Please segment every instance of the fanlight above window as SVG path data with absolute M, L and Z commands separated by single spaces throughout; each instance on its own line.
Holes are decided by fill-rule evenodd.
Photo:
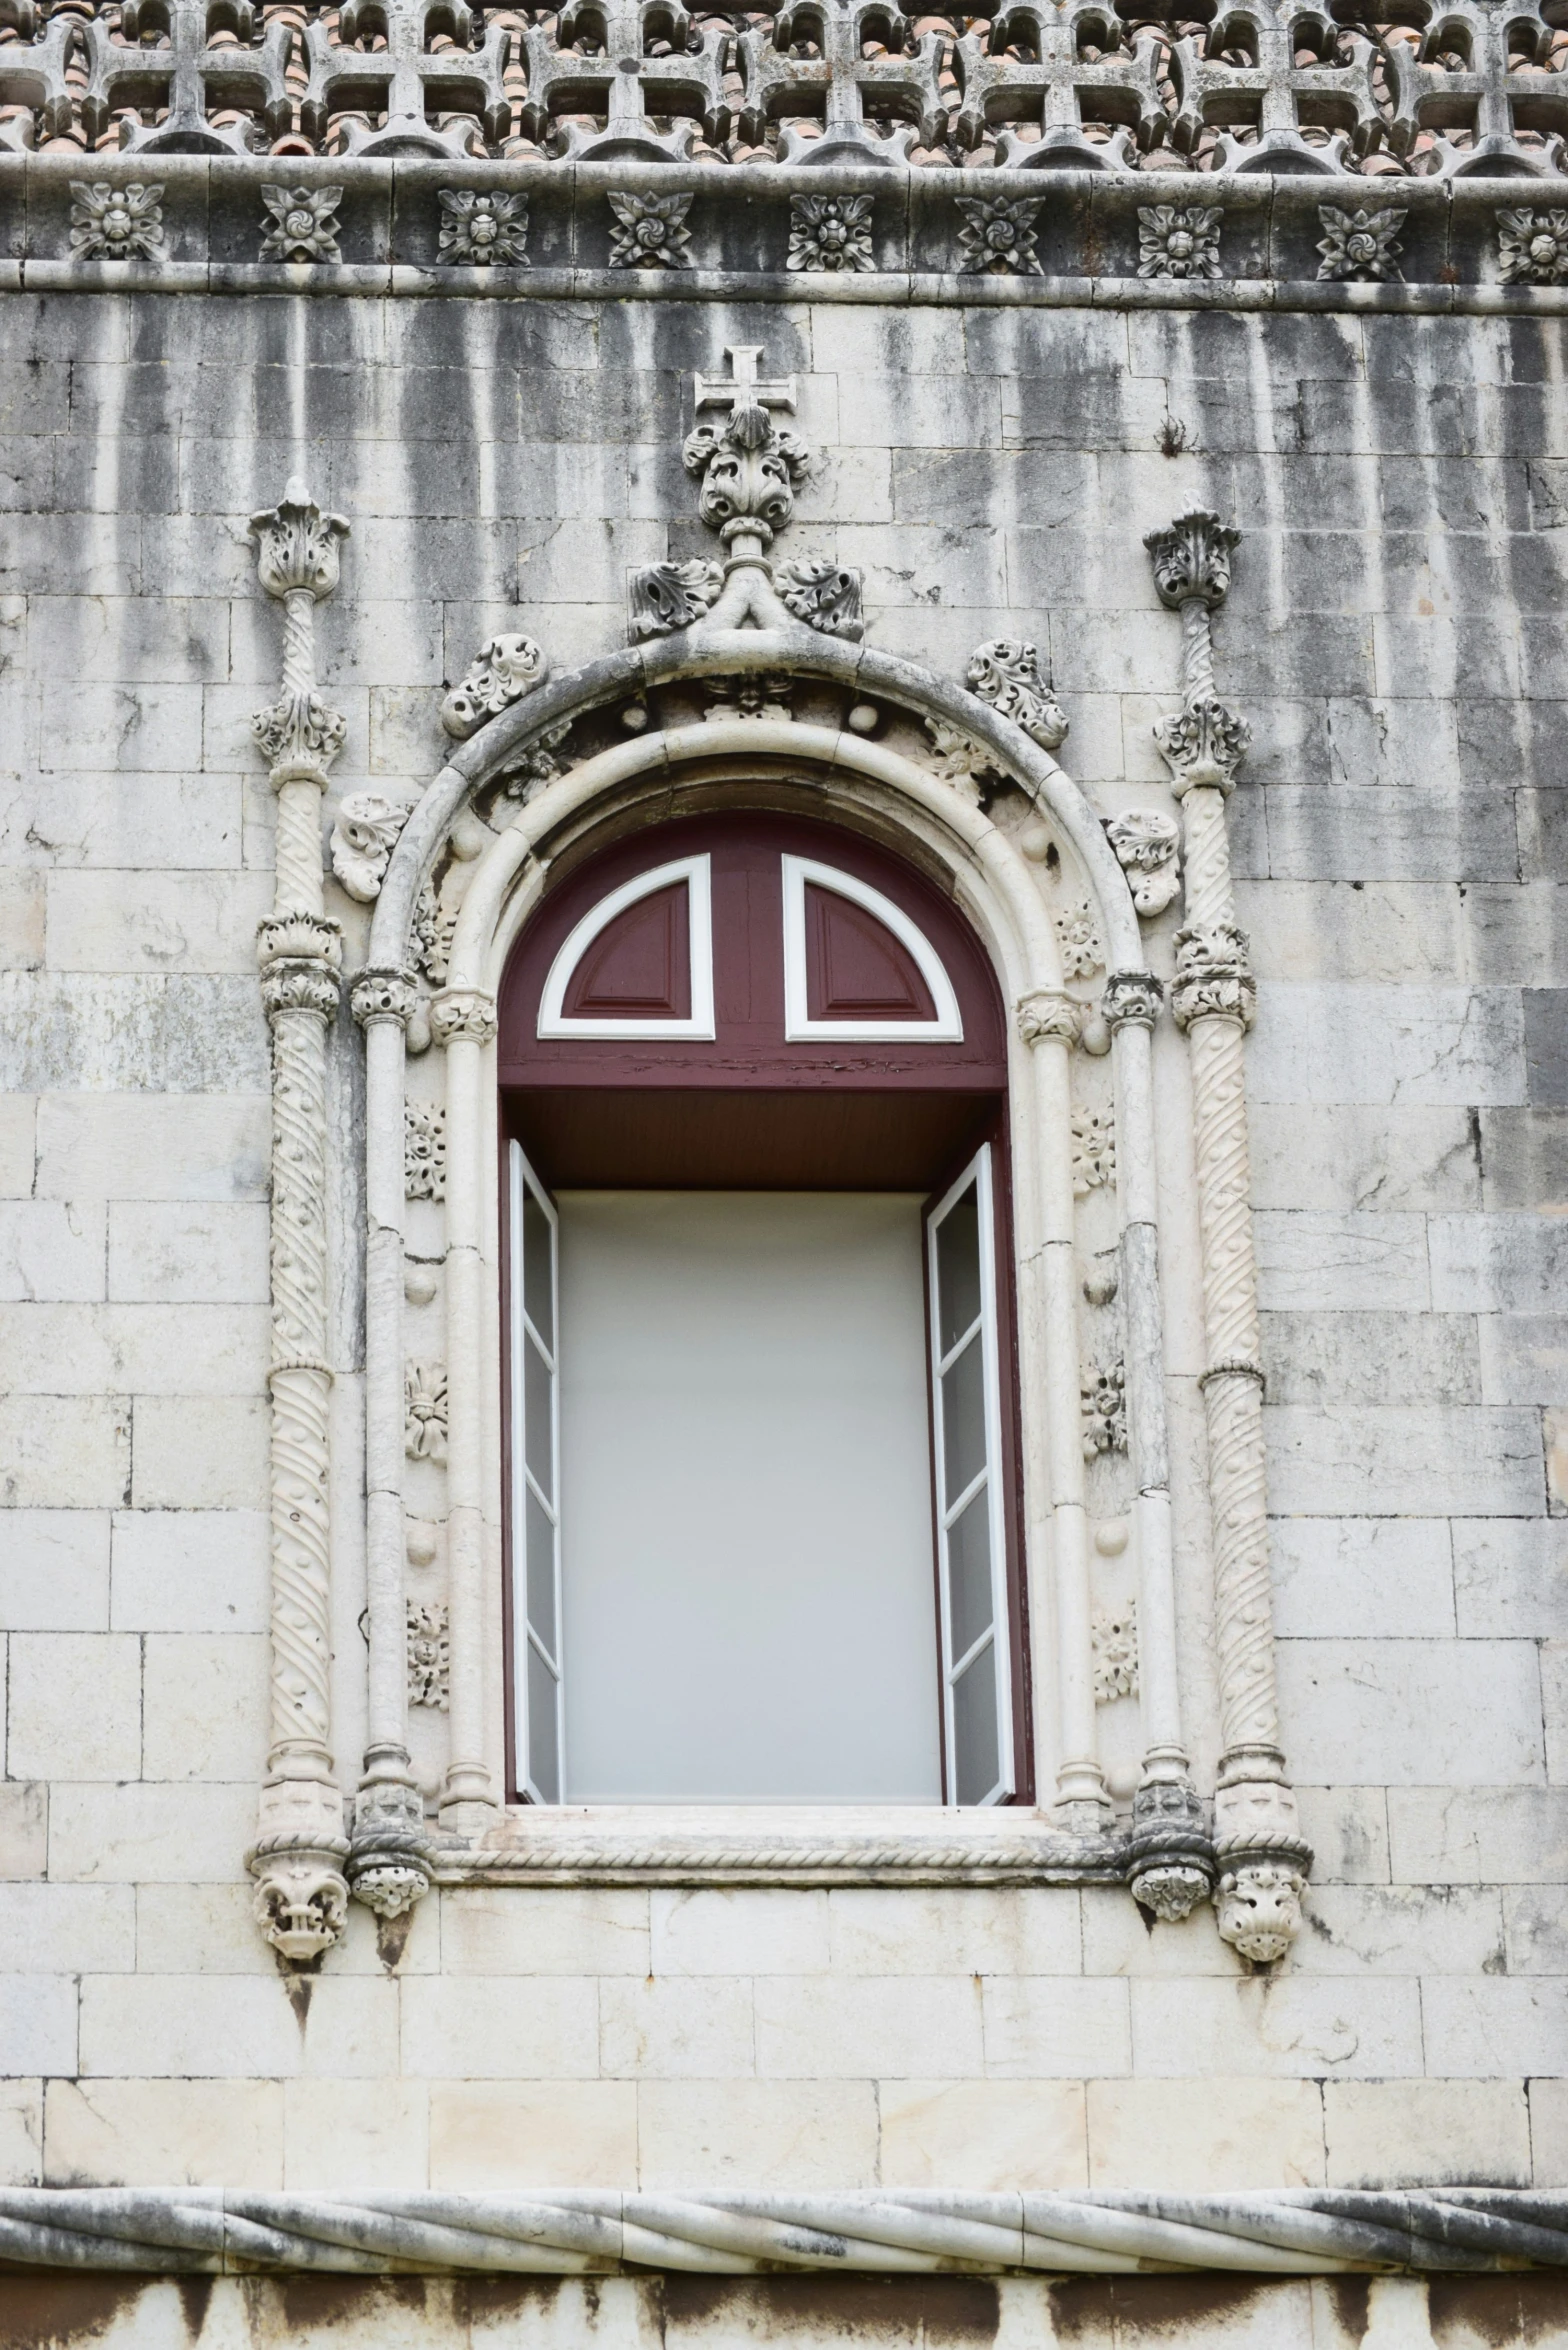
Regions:
M 540 1038 L 597 1037 L 605 1039 L 680 1038 L 711 1040 L 715 1037 L 710 859 L 701 855 L 661 864 L 610 891 L 579 920 L 556 954 L 541 996 L 537 1032 Z
M 939 956 L 914 921 L 886 895 L 848 873 L 811 860 L 785 854 L 782 859 L 785 1032 L 787 1040 L 900 1041 L 962 1042 L 963 1026 L 956 993 Z

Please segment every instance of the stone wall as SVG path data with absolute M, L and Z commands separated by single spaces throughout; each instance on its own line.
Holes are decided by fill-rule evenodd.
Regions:
M 448 300 L 13 292 L 0 379 L 0 910 L 2 918 L 0 1621 L 5 1627 L 0 2161 L 11 2181 L 326 2188 L 1435 2185 L 1568 2179 L 1568 1573 L 1568 1324 L 1562 1319 L 1568 1155 L 1562 611 L 1568 515 L 1562 328 L 1556 319 L 860 304 L 789 301 Z M 317 614 L 318 670 L 349 731 L 332 790 L 419 786 L 441 766 L 440 696 L 492 632 L 526 628 L 561 668 L 623 642 L 629 569 L 708 551 L 679 462 L 693 373 L 736 342 L 801 375 L 800 422 L 827 462 L 799 491 L 793 541 L 863 569 L 869 641 L 948 673 L 984 638 L 1034 639 L 1073 727 L 1063 757 L 1103 810 L 1170 803 L 1150 724 L 1177 700 L 1179 633 L 1156 600 L 1143 534 L 1201 503 L 1245 533 L 1215 637 L 1220 689 L 1255 732 L 1230 824 L 1260 988 L 1249 1062 L 1284 1732 L 1317 1865 L 1289 1967 L 1251 1978 L 1203 1909 L 1152 1932 L 1120 1887 L 755 1890 L 446 1888 L 419 1905 L 401 1948 L 360 1907 L 317 1978 L 286 1981 L 253 1926 L 243 1862 L 266 1745 L 267 1050 L 252 938 L 270 903 L 273 807 L 249 719 L 277 690 L 278 630 L 245 528 L 304 464 L 314 496 L 352 521 L 340 590 Z M 1215 1767 L 1196 1261 L 1181 1038 L 1157 1043 L 1185 1669 L 1200 1783 Z M 335 1565 L 336 1746 L 347 1785 L 363 1741 L 362 1568 L 355 1567 L 359 1039 L 345 1020 L 333 1044 L 333 1115 L 348 1169 L 334 1210 L 342 1542 Z M 1330 2287 L 1298 2285 L 1187 2318 L 1216 2343 L 1265 2320 L 1338 2341 Z M 917 2309 L 886 2317 L 887 2338 L 982 2325 Z M 365 913 L 328 884 L 357 962 Z M 1168 971 L 1175 911 L 1152 934 Z

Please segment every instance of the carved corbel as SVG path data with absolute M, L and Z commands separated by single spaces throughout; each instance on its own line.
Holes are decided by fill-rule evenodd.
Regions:
M 1136 911 L 1142 919 L 1151 920 L 1162 914 L 1180 892 L 1181 878 L 1179 855 L 1180 827 L 1172 817 L 1159 809 L 1132 809 L 1106 821 L 1106 836 L 1127 878 Z
M 486 642 L 458 685 L 447 694 L 441 708 L 441 722 L 447 733 L 458 740 L 467 739 L 491 718 L 499 714 L 540 685 L 548 674 L 548 660 L 539 645 L 525 634 L 495 636 Z
M 1034 644 L 1019 640 L 993 640 L 975 649 L 965 670 L 969 692 L 1015 724 L 1046 751 L 1053 752 L 1066 740 L 1070 724 L 1057 703 L 1048 681 L 1040 674 L 1040 656 Z
M 392 802 L 377 792 L 350 793 L 341 803 L 329 839 L 329 852 L 334 873 L 348 894 L 361 903 L 371 903 L 377 897 L 397 839 L 411 811 L 407 804 Z

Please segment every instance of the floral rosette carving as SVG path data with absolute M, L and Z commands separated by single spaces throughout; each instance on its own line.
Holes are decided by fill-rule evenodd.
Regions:
M 261 195 L 272 220 L 263 223 L 262 257 L 295 263 L 338 262 L 342 259 L 338 240 L 341 225 L 336 212 L 345 191 L 336 186 L 317 189 L 264 187 Z
M 1568 280 L 1568 208 L 1547 210 L 1515 209 L 1498 213 L 1500 275 L 1502 282 L 1556 285 Z
M 444 189 L 437 192 L 443 215 L 438 242 L 438 260 L 452 265 L 478 267 L 521 264 L 525 260 L 528 229 L 528 205 L 524 195 Z
M 1041 199 L 996 200 L 960 197 L 954 200 L 965 221 L 959 232 L 961 274 L 1040 274 L 1041 266 L 1036 254 L 1037 234 L 1032 225 L 1040 206 Z
M 1127 1434 L 1124 1369 L 1119 1363 L 1092 1372 L 1081 1390 L 1082 1449 L 1085 1460 L 1090 1463 L 1102 1455 L 1127 1452 Z
M 618 227 L 611 231 L 610 266 L 620 268 L 689 268 L 690 232 L 685 223 L 693 198 L 690 192 L 660 196 L 646 196 L 612 191 L 607 198 Z
M 1219 278 L 1219 235 L 1224 213 L 1221 206 L 1172 207 L 1163 205 L 1138 209 L 1140 252 L 1137 273 L 1142 280 Z
M 1369 280 L 1380 281 L 1401 277 L 1397 259 L 1402 249 L 1397 236 L 1408 215 L 1404 209 L 1369 210 L 1364 207 L 1351 213 L 1327 204 L 1319 208 L 1319 219 L 1325 233 L 1316 250 L 1323 256 L 1317 275 L 1321 281 Z
M 1085 1198 L 1091 1190 L 1114 1183 L 1117 1174 L 1114 1113 L 1081 1108 L 1074 1111 L 1072 1119 L 1072 1177 L 1075 1197 Z
M 446 1370 L 442 1365 L 412 1361 L 407 1364 L 405 1383 L 405 1451 L 410 1460 L 426 1460 L 443 1467 L 447 1458 L 448 1420 L 448 1387 Z
M 73 258 L 84 260 L 160 260 L 164 249 L 164 228 L 161 201 L 165 190 L 162 184 L 131 184 L 123 187 L 73 181 L 70 238 Z
M 799 196 L 792 198 L 787 266 L 790 271 L 812 274 L 874 271 L 876 265 L 871 236 L 873 198 L 869 195 L 847 196 Z

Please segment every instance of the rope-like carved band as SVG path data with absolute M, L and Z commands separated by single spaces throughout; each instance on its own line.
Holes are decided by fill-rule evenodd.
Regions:
M 0 2257 L 21 2263 L 152 2272 L 314 2269 L 360 2275 L 399 2270 L 600 2273 L 627 2267 L 742 2274 L 767 2271 L 1135 2273 L 1146 2265 L 1292 2275 L 1360 2270 L 1481 2271 L 1521 2265 L 1568 2266 L 1568 2192 L 1488 2189 L 1370 2192 L 1301 2189 L 1199 2196 L 1129 2191 L 1030 2193 L 626 2193 L 580 2190 L 484 2195 L 414 2193 L 332 2196 L 176 2189 L 0 2189 Z

